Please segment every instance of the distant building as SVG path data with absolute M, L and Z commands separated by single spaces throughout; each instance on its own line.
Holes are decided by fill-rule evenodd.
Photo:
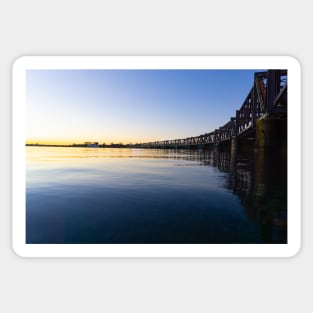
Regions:
M 83 144 L 87 147 L 98 147 L 98 142 L 86 142 Z

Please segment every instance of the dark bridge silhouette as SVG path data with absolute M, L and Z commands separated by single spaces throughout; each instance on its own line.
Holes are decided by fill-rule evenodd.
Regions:
M 279 123 L 281 119 L 286 121 L 287 113 L 287 70 L 267 70 L 269 71 L 255 73 L 253 85 L 242 105 L 236 112 L 236 116 L 231 118 L 226 124 L 213 131 L 195 137 L 191 137 L 180 139 L 174 139 L 136 144 L 136 147 L 147 148 L 180 148 L 203 147 L 233 140 L 246 138 L 255 139 L 263 145 L 268 143 L 272 133 L 276 132 L 274 125 Z M 273 137 L 278 136 L 274 134 Z

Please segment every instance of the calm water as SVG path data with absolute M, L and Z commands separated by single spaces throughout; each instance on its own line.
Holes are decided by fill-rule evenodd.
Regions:
M 254 158 L 232 157 L 227 153 L 192 150 L 161 150 L 114 148 L 71 148 L 27 147 L 26 233 L 27 243 L 286 243 L 287 230 L 286 168 L 279 166 L 279 159 L 268 162 L 264 156 Z

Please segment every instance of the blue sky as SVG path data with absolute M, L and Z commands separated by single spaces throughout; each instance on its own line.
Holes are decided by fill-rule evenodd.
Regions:
M 26 82 L 27 98 L 27 142 L 52 143 L 78 143 L 86 141 L 97 141 L 101 143 L 121 142 L 130 143 L 189 137 L 212 131 L 226 123 L 229 119 L 242 104 L 253 84 L 254 72 L 259 70 L 28 70 Z

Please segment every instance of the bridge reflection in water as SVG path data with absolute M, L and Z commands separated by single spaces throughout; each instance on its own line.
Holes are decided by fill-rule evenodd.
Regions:
M 196 162 L 197 165 L 210 166 L 216 167 L 220 171 L 226 174 L 226 183 L 225 187 L 233 193 L 238 196 L 246 211 L 246 215 L 251 223 L 255 223 L 261 226 L 261 235 L 263 243 L 287 243 L 287 159 L 286 154 L 279 152 L 272 151 L 252 150 L 235 154 L 228 152 L 223 152 L 215 150 L 181 149 L 182 150 L 162 149 L 153 151 L 157 158 L 163 158 L 176 159 Z

